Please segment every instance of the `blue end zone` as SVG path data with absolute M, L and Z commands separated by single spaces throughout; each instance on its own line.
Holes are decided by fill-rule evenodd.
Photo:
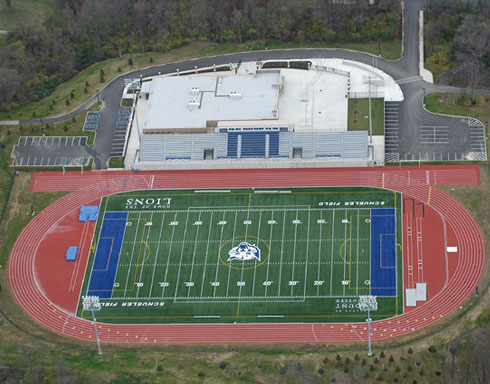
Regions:
M 78 250 L 78 246 L 69 246 L 67 250 L 65 256 L 65 260 L 68 261 L 75 261 L 76 259 L 77 254 Z
M 101 298 L 111 298 L 123 239 L 128 215 L 128 212 L 106 212 L 104 218 L 101 229 L 96 253 L 88 290 L 87 295 L 95 295 Z
M 396 296 L 396 230 L 395 209 L 391 208 L 386 208 L 382 209 L 371 209 L 371 294 L 378 296 Z
M 82 222 L 86 221 L 87 219 L 92 222 L 97 220 L 99 207 L 97 206 L 82 206 L 80 210 L 79 221 Z

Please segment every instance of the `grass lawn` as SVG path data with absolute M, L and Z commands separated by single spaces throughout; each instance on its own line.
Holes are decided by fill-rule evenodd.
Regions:
M 56 21 L 63 17 L 62 11 L 57 1 L 55 0 L 12 0 L 12 11 L 8 10 L 5 0 L 0 2 L 0 29 L 6 30 L 10 30 L 20 25 L 41 25 L 47 18 L 51 17 Z
M 369 100 L 367 99 L 349 99 L 348 104 L 348 131 L 360 131 L 364 130 L 369 131 Z M 372 125 L 373 135 L 384 135 L 384 99 L 380 98 L 373 98 L 371 101 L 371 107 Z
M 116 156 L 118 157 L 110 157 L 108 165 L 109 168 L 124 168 L 124 157 L 120 156 Z

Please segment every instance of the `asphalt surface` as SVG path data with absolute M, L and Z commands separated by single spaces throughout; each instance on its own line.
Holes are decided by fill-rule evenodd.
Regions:
M 99 99 L 104 102 L 95 142 L 91 147 L 85 146 L 85 155 L 93 157 L 96 169 L 105 168 L 109 158 L 114 151 L 114 139 L 116 132 L 116 122 L 124 85 L 124 79 L 128 79 L 175 72 L 178 68 L 181 71 L 221 64 L 278 59 L 339 58 L 353 60 L 376 66 L 387 73 L 399 82 L 405 98 L 397 107 L 398 121 L 391 120 L 390 128 L 396 127 L 389 136 L 391 145 L 387 146 L 386 161 L 411 160 L 458 160 L 471 158 L 476 149 L 484 147 L 484 143 L 475 144 L 475 137 L 479 137 L 473 126 L 471 130 L 467 119 L 432 114 L 423 108 L 423 98 L 425 94 L 433 92 L 461 92 L 460 88 L 439 85 L 426 82 L 419 78 L 419 12 L 423 7 L 423 0 L 405 1 L 403 32 L 403 55 L 399 60 L 391 61 L 375 57 L 369 54 L 341 49 L 301 49 L 256 51 L 209 57 L 158 66 L 121 75 L 111 82 L 94 97 L 82 106 L 65 115 L 42 119 L 43 123 L 54 123 L 69 119 L 83 112 Z M 40 119 L 19 121 L 22 125 L 39 124 Z M 490 90 L 477 90 L 478 93 L 490 95 Z

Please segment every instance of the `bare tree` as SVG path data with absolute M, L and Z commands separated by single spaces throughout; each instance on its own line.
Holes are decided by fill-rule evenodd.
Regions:
M 10 11 L 12 10 L 11 6 L 12 8 L 12 0 L 5 0 L 8 10 Z

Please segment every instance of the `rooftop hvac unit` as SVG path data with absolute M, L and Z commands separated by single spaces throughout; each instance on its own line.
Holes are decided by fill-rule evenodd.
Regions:
M 232 98 L 241 98 L 242 95 L 240 93 L 233 91 L 231 91 L 229 96 Z
M 191 109 L 195 109 L 200 107 L 200 103 L 197 101 L 192 100 L 188 102 L 188 108 Z
M 191 90 L 191 94 L 196 95 L 197 93 L 198 95 L 200 91 L 199 88 L 195 87 L 192 87 Z

